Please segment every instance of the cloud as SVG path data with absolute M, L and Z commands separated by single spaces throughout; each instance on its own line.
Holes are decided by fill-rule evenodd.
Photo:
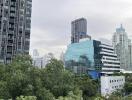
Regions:
M 87 18 L 88 26 L 88 34 L 89 34 L 94 38 L 102 38 L 111 39 L 112 35 L 115 31 L 116 27 L 120 27 L 119 26 L 122 22 L 124 26 L 129 35 L 131 35 L 132 31 L 132 12 L 131 14 L 132 8 L 132 1 L 130 0 L 33 0 L 32 19 L 31 43 L 31 51 L 34 49 L 38 49 L 41 54 L 42 55 L 43 55 L 48 52 L 52 52 L 56 55 L 58 56 L 60 52 L 65 51 L 66 47 L 70 42 L 71 30 L 71 21 L 78 18 L 83 17 Z

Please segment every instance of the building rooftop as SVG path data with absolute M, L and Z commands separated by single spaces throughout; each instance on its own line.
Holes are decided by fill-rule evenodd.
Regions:
M 116 31 L 118 33 L 125 32 L 125 27 L 124 29 L 122 24 L 121 23 L 120 28 L 117 28 Z

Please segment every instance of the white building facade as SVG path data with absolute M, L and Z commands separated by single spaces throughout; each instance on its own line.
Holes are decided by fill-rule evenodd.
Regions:
M 39 51 L 35 50 L 33 52 L 33 65 L 36 67 L 41 68 L 45 68 L 45 67 L 49 62 L 50 64 L 50 60 L 54 58 L 54 55 L 51 53 L 49 53 L 42 57 L 40 57 L 38 52 Z
M 42 57 L 36 57 L 38 58 L 33 58 L 33 65 L 36 67 L 40 68 L 44 68 L 45 67 L 44 58 Z
M 102 72 L 101 73 L 109 74 L 113 74 L 113 72 L 120 72 L 120 62 L 118 58 L 117 59 L 117 55 L 114 51 L 114 50 L 113 46 L 112 46 L 108 44 L 103 44 L 103 42 L 100 46 L 101 49 L 100 54 L 102 56 L 101 60 L 102 64 Z
M 39 68 L 43 68 L 45 66 L 44 63 L 44 57 L 40 57 L 39 54 L 38 50 L 36 49 L 34 50 L 33 51 L 33 58 L 32 56 L 33 62 L 32 61 L 33 65 L 34 66 Z
M 123 89 L 125 82 L 125 77 L 123 76 L 101 76 L 101 95 L 104 96 L 108 96 L 113 92 L 118 90 Z

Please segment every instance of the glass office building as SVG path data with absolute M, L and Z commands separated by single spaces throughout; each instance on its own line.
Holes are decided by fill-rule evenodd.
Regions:
M 100 41 L 92 40 L 85 40 L 87 41 L 83 41 L 78 43 L 71 44 L 69 45 L 67 50 L 65 54 L 65 63 L 66 69 L 69 69 L 75 72 L 76 73 L 86 73 L 91 70 L 92 71 L 97 71 L 103 73 L 108 73 L 119 72 L 120 70 L 120 63 L 118 59 L 117 60 L 117 56 L 114 52 L 114 50 L 112 46 L 105 44 L 101 43 Z

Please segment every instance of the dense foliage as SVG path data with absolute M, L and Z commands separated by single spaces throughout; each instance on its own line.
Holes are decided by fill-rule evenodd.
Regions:
M 62 62 L 55 59 L 52 59 L 50 63 L 46 65 L 46 68 L 42 69 L 37 68 L 33 66 L 32 65 L 32 61 L 30 57 L 31 56 L 24 56 L 20 55 L 14 58 L 12 63 L 8 65 L 0 65 L 0 99 L 9 99 L 9 98 L 13 99 L 13 100 L 17 98 L 17 100 L 28 100 L 26 99 L 21 99 L 24 98 L 29 98 L 27 97 L 23 97 L 20 95 L 27 96 L 34 96 L 38 99 L 36 100 L 56 100 L 54 99 L 61 100 L 65 100 L 63 99 L 70 100 L 81 100 L 83 95 L 83 97 L 89 96 L 90 98 L 96 94 L 97 87 L 96 83 L 89 78 L 85 76 L 84 76 L 81 78 L 64 69 Z M 88 99 L 83 99 L 86 100 Z
M 125 76 L 126 82 L 124 87 L 126 95 L 127 94 L 128 95 L 132 93 L 132 74 L 125 74 Z

